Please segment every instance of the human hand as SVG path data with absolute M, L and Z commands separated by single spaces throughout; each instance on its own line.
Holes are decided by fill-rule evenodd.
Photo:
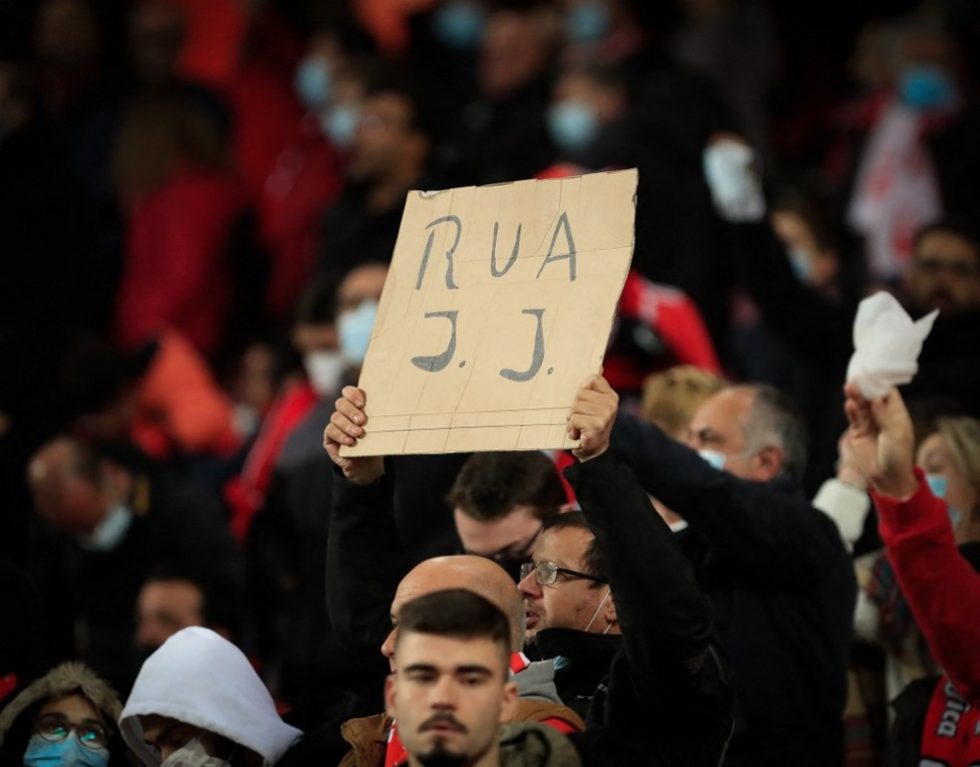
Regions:
M 571 451 L 579 460 L 584 462 L 601 454 L 608 449 L 613 425 L 618 409 L 618 396 L 606 380 L 598 374 L 589 378 L 578 391 L 568 419 L 568 434 L 574 439 L 580 439 L 580 447 Z
M 353 446 L 357 444 L 357 440 L 365 434 L 364 426 L 367 422 L 367 417 L 363 409 L 366 403 L 366 397 L 363 391 L 353 386 L 345 386 L 335 404 L 335 409 L 324 432 L 324 448 L 331 459 L 342 471 L 345 477 L 354 483 L 364 485 L 374 482 L 384 474 L 383 456 L 341 457 L 340 446 Z
M 902 500 L 908 499 L 918 490 L 918 482 L 914 472 L 914 441 L 912 421 L 899 392 L 894 386 L 886 395 L 868 400 L 864 399 L 855 383 L 849 382 L 845 387 L 845 409 L 850 425 L 846 438 L 852 451 L 856 466 L 880 493 Z
M 836 479 L 843 483 L 863 491 L 867 489 L 868 483 L 868 478 L 862 470 L 849 437 L 850 428 L 841 435 L 838 441 L 838 457 Z

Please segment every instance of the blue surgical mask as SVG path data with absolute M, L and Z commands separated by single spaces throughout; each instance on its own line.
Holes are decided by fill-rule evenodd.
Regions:
M 904 68 L 900 74 L 898 87 L 901 100 L 906 106 L 918 111 L 925 111 L 950 108 L 956 100 L 956 86 L 948 74 L 941 68 L 930 65 L 917 65 Z
M 436 10 L 433 20 L 436 35 L 446 46 L 460 50 L 476 48 L 484 36 L 486 19 L 484 10 L 478 3 L 467 0 L 451 0 L 444 3 Z
M 109 751 L 103 747 L 90 748 L 81 744 L 76 734 L 72 732 L 62 741 L 49 741 L 36 734 L 31 737 L 23 757 L 23 767 L 108 767 Z
M 948 481 L 945 475 L 933 473 L 928 473 L 926 476 L 926 481 L 933 495 L 941 499 L 945 499 L 948 488 Z M 947 500 L 947 512 L 954 529 L 964 517 L 961 511 L 949 505 Z
M 926 481 L 933 495 L 941 499 L 945 499 L 948 488 L 948 481 L 945 475 L 933 473 L 928 473 L 926 476 Z
M 700 456 L 710 465 L 716 470 L 721 471 L 724 469 L 727 457 L 724 453 L 708 449 L 702 449 L 697 451 Z
M 566 35 L 570 41 L 577 43 L 588 43 L 600 40 L 609 29 L 609 14 L 606 4 L 598 0 L 588 0 L 576 5 L 566 12 L 564 23 Z
M 366 300 L 361 302 L 356 309 L 343 312 L 338 319 L 338 329 L 340 349 L 345 361 L 352 366 L 360 366 L 364 361 L 370 340 L 378 309 L 378 303 L 373 300 Z
M 790 248 L 788 255 L 790 265 L 793 272 L 797 279 L 802 283 L 807 283 L 811 276 L 811 259 L 808 253 L 798 248 Z
M 555 104 L 549 109 L 547 117 L 549 131 L 552 138 L 557 145 L 567 151 L 574 151 L 584 149 L 595 139 L 599 129 L 598 118 L 594 111 L 587 105 L 577 101 L 563 101 Z
M 326 60 L 320 55 L 308 55 L 300 63 L 296 71 L 294 84 L 298 95 L 303 104 L 309 109 L 314 110 L 326 105 L 331 100 L 333 89 L 333 79 L 330 67 Z
M 107 552 L 114 549 L 121 543 L 129 529 L 133 518 L 131 509 L 124 504 L 119 503 L 112 506 L 90 535 L 79 537 L 79 541 L 83 548 L 93 551 Z
M 360 117 L 360 110 L 354 106 L 339 104 L 330 109 L 328 113 L 321 118 L 321 127 L 330 140 L 336 147 L 344 149 L 350 147 L 355 139 Z

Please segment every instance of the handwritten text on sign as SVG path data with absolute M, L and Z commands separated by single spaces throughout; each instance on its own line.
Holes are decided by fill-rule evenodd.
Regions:
M 344 455 L 395 454 L 568 447 L 565 417 L 584 378 L 599 371 L 615 309 L 632 257 L 636 170 L 626 170 L 561 179 L 453 189 L 435 193 L 409 192 L 393 259 L 359 384 L 367 395 L 368 434 L 356 448 L 344 448 Z

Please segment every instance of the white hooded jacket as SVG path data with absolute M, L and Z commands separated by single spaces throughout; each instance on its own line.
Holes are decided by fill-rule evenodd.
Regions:
M 140 671 L 120 717 L 120 729 L 127 744 L 147 767 L 159 767 L 161 759 L 145 742 L 138 716 L 153 714 L 167 717 L 216 733 L 261 755 L 265 765 L 274 765 L 303 733 L 283 722 L 277 713 L 271 695 L 243 653 L 233 644 L 211 630 L 199 627 L 190 627 L 177 632 L 146 660 Z

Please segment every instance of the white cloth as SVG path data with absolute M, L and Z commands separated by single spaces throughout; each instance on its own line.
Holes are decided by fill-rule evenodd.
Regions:
M 209 629 L 191 626 L 177 632 L 146 660 L 140 671 L 120 717 L 120 730 L 129 748 L 149 767 L 157 767 L 162 761 L 145 743 L 138 715 L 154 714 L 175 719 L 223 736 L 261 755 L 266 765 L 275 764 L 303 732 L 284 723 L 278 715 L 271 695 L 243 653 L 233 644 Z
M 735 223 L 760 221 L 766 214 L 766 205 L 759 180 L 752 166 L 755 158 L 753 150 L 742 142 L 727 139 L 712 143 L 703 151 L 703 170 L 716 210 L 724 220 Z
M 812 502 L 813 506 L 827 515 L 834 521 L 848 550 L 852 552 L 854 544 L 862 535 L 866 518 L 871 506 L 871 501 L 867 492 L 834 478 L 830 478 L 824 482 Z
M 856 315 L 853 332 L 855 350 L 848 365 L 846 380 L 855 382 L 865 398 L 879 397 L 887 393 L 891 387 L 908 383 L 918 371 L 918 356 L 938 314 L 938 309 L 914 322 L 893 296 L 885 292 L 879 292 L 861 302 Z
M 885 280 L 897 278 L 904 272 L 909 262 L 915 233 L 924 225 L 941 217 L 942 207 L 939 186 L 931 155 L 923 138 L 923 115 L 895 100 L 877 121 L 869 137 L 860 162 L 856 183 L 848 211 L 848 220 L 852 227 L 866 238 L 866 252 L 870 271 L 876 278 Z

